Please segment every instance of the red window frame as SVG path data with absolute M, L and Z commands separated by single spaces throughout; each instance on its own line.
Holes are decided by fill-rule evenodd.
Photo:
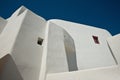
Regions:
M 94 41 L 96 44 L 100 44 L 98 37 L 99 36 L 92 36 Z

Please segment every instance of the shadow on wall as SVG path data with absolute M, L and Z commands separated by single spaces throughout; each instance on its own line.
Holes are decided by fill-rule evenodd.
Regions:
M 13 60 L 11 56 L 9 54 L 5 56 L 1 59 L 0 60 L 0 80 L 23 80 L 18 70 L 16 65 Z
M 64 29 L 57 25 L 53 23 L 50 23 L 49 26 L 49 31 L 48 42 L 48 46 L 47 61 L 47 72 L 50 73 L 56 73 L 65 72 L 74 71 L 78 70 L 77 65 L 76 57 L 76 53 L 74 41 L 72 38 Z
M 69 71 L 74 71 L 78 70 L 76 58 L 76 53 L 74 41 L 70 35 L 65 31 L 64 32 L 64 42 L 66 54 L 67 60 Z

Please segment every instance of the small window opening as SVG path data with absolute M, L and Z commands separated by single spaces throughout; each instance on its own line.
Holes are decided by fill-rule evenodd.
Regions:
M 38 38 L 37 44 L 42 45 L 43 43 L 43 39 L 42 38 Z
M 92 36 L 94 40 L 94 41 L 96 44 L 100 44 L 98 37 L 99 36 Z

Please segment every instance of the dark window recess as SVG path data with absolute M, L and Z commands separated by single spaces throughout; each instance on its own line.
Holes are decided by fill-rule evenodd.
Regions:
M 94 40 L 94 41 L 96 44 L 100 44 L 98 37 L 99 36 L 92 36 Z
M 37 44 L 42 45 L 43 43 L 43 39 L 42 38 L 38 38 Z

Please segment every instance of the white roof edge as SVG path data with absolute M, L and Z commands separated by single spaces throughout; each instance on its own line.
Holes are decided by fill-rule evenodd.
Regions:
M 40 16 L 28 9 L 27 8 L 27 12 L 30 12 L 36 16 L 40 18 L 44 21 L 46 21 L 46 19 L 44 19 L 44 18 Z
M 73 73 L 86 72 L 90 71 L 103 70 L 114 68 L 120 68 L 120 66 L 118 65 L 113 65 L 111 66 L 103 67 L 97 68 L 87 69 L 75 71 L 67 72 L 54 73 L 50 73 L 50 75 L 59 74 L 65 74 L 69 73 L 69 74 Z
M 120 38 L 120 33 L 117 34 L 112 36 L 114 38 L 119 36 Z
M 4 18 L 0 16 L 0 21 L 5 21 L 5 19 Z
M 74 24 L 86 26 L 90 26 L 88 27 L 92 28 L 96 29 L 94 28 L 99 29 L 104 30 L 104 31 L 109 33 L 110 34 L 111 34 L 108 30 L 101 28 L 89 25 L 79 23 L 70 21 L 59 19 L 51 19 L 47 21 L 51 22 L 56 21 L 61 21 L 68 22 Z
M 120 33 L 117 34 L 113 36 L 120 36 Z
M 42 20 L 46 21 L 44 18 L 38 15 L 29 9 L 22 5 L 19 9 L 22 9 L 23 8 L 27 10 L 27 12 L 30 12 L 41 18 Z
M 43 20 L 46 21 L 44 18 L 36 14 L 24 6 L 23 5 L 20 7 L 8 18 L 5 20 L 10 20 L 11 18 L 15 18 L 12 16 L 16 16 L 14 17 L 18 16 L 22 15 L 20 14 L 26 13 L 26 14 L 30 12 L 33 14 L 34 14 L 39 17 Z M 23 9 L 23 10 L 22 11 L 22 9 Z

